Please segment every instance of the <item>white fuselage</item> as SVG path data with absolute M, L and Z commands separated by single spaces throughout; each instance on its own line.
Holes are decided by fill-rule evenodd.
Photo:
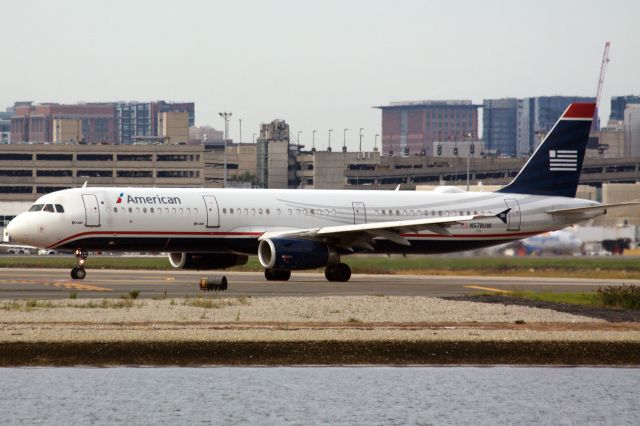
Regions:
M 390 253 L 439 253 L 489 246 L 557 229 L 603 214 L 605 209 L 568 216 L 556 216 L 546 213 L 550 210 L 600 205 L 596 202 L 571 198 L 499 193 L 452 193 L 397 191 L 301 190 L 218 189 L 192 188 L 99 188 L 95 187 L 64 190 L 44 195 L 34 205 L 61 205 L 64 212 L 42 210 L 22 213 L 11 222 L 8 232 L 12 241 L 44 248 L 96 250 L 126 250 L 239 253 L 256 254 L 259 237 L 266 232 L 305 229 L 354 224 L 467 215 L 494 216 L 510 208 L 504 221 L 497 217 L 488 217 L 452 225 L 448 229 L 450 235 L 425 231 L 402 233 L 411 246 L 398 245 L 382 237 L 376 237 L 375 252 Z

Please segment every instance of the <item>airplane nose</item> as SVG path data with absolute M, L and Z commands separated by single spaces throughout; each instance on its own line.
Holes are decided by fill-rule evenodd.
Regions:
M 24 219 L 18 216 L 9 222 L 7 226 L 7 231 L 9 242 L 14 243 L 22 243 L 26 235 L 24 221 Z

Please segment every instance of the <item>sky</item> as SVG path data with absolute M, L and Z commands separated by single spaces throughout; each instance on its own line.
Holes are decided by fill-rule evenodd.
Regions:
M 371 107 L 401 100 L 469 99 L 478 104 L 486 98 L 562 95 L 595 96 L 604 42 L 612 43 L 600 110 L 601 121 L 606 124 L 611 96 L 640 94 L 640 2 L 633 0 L 540 0 L 525 2 L 486 0 L 480 1 L 376 0 L 270 1 L 122 0 L 3 1 L 0 5 L 0 109 L 19 101 L 70 103 L 108 101 L 195 101 L 197 124 L 224 128 L 219 112 L 231 111 L 230 136 L 237 142 L 242 119 L 242 142 L 250 142 L 262 122 L 285 118 L 294 137 L 310 148 L 313 130 L 317 130 L 316 148 L 326 148 L 329 129 L 333 129 L 332 146 L 341 146 L 345 127 L 348 147 L 357 148 L 359 129 L 364 128 L 363 149 L 373 149 L 374 135 L 381 132 L 381 111 Z

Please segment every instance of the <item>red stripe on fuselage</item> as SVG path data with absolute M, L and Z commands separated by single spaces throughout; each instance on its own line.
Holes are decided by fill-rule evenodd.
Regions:
M 114 237 L 125 235 L 134 235 L 149 236 L 153 235 L 164 236 L 244 236 L 259 236 L 263 233 L 255 232 L 257 233 L 245 232 L 177 232 L 155 231 L 116 231 L 118 232 L 110 231 L 91 231 L 80 233 L 70 236 L 51 245 L 47 248 L 53 248 L 78 237 L 101 235 L 110 235 Z
M 103 235 L 110 235 L 114 237 L 118 237 L 124 235 L 155 236 L 165 236 L 169 237 L 176 236 L 231 236 L 254 237 L 258 237 L 264 233 L 258 232 L 177 232 L 155 231 L 121 231 L 117 232 L 109 231 L 89 231 L 70 236 L 51 245 L 47 248 L 54 248 L 71 240 L 81 237 Z M 495 238 L 514 237 L 518 238 L 528 236 L 535 235 L 546 231 L 538 231 L 534 232 L 493 234 L 463 234 L 451 235 L 429 234 L 400 234 L 406 238 L 469 238 L 473 239 L 478 238 Z

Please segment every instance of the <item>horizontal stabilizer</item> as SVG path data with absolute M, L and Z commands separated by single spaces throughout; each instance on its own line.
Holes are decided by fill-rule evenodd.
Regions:
M 561 209 L 547 211 L 547 213 L 554 215 L 567 215 L 585 213 L 596 211 L 604 209 L 618 208 L 636 206 L 640 205 L 640 202 L 623 202 L 625 203 L 602 204 L 593 206 L 573 208 Z

